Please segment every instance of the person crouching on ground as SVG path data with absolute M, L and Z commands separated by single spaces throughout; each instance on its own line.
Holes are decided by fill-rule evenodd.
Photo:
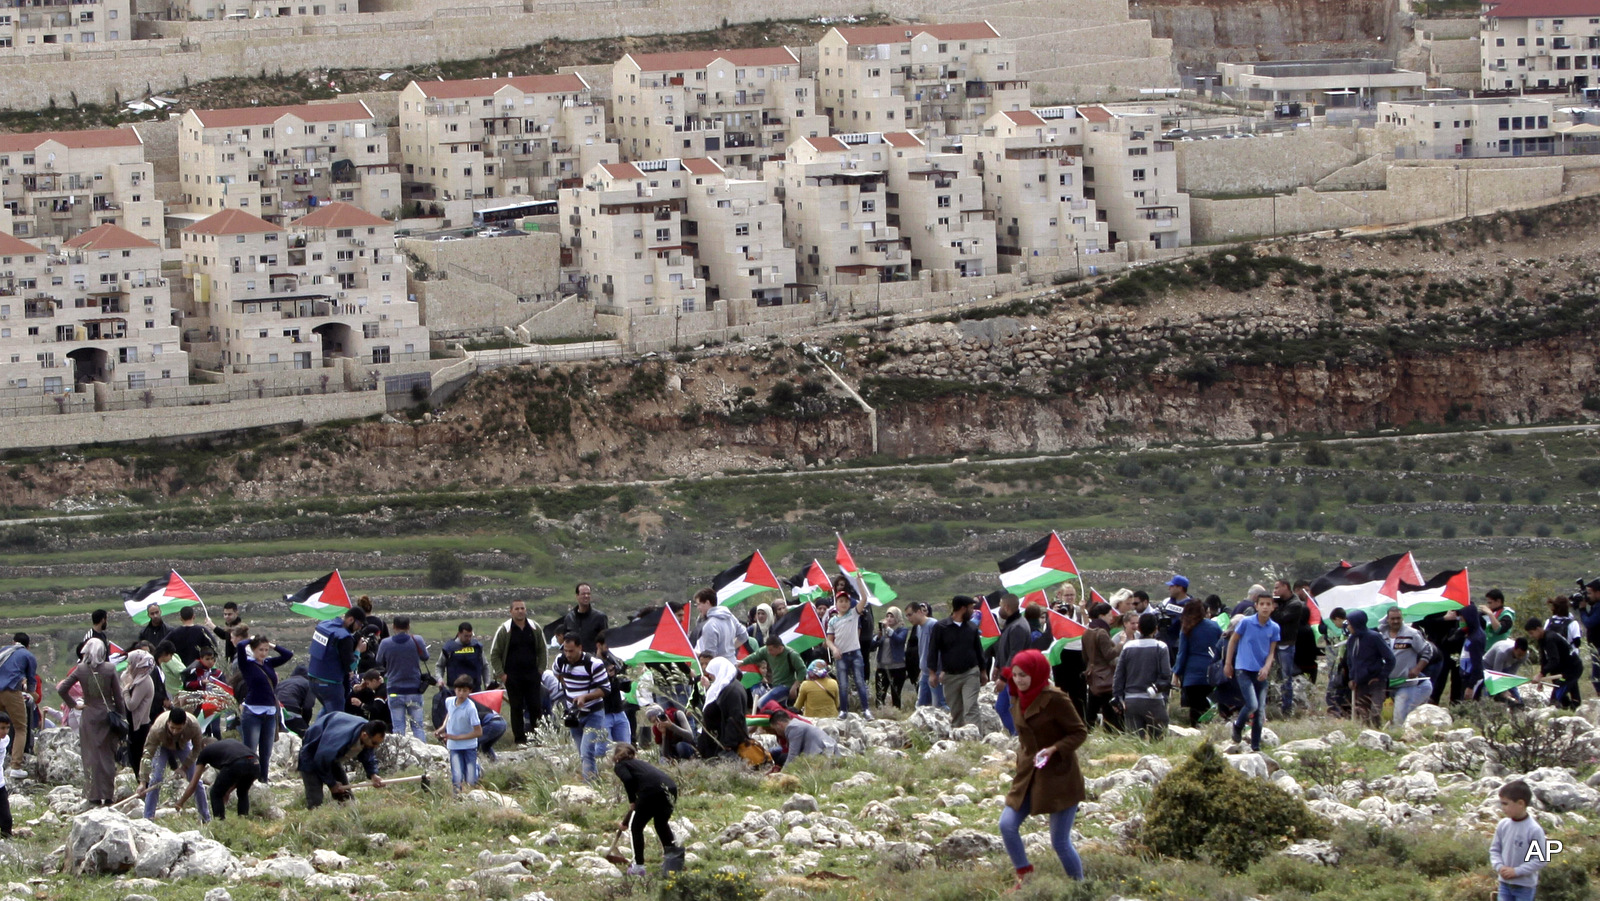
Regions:
M 446 700 L 446 722 L 435 731 L 435 736 L 445 742 L 448 750 L 453 791 L 458 794 L 467 789 L 475 789 L 479 780 L 478 749 L 483 729 L 478 711 L 470 696 L 472 692 L 472 679 L 465 674 L 457 677 L 453 685 L 454 696 Z
M 1033 871 L 1020 832 L 1021 823 L 1032 813 L 1048 815 L 1051 844 L 1069 877 L 1081 881 L 1084 877 L 1081 861 L 1071 842 L 1071 832 L 1078 808 L 1086 794 L 1076 751 L 1087 740 L 1088 730 L 1068 696 L 1049 684 L 1050 666 L 1044 654 L 1032 649 L 1020 653 L 1001 674 L 1009 688 L 1019 743 L 1013 781 L 1000 817 L 999 830 L 1016 873 L 1016 886 L 1020 888 Z
M 684 852 L 676 843 L 670 822 L 677 798 L 678 789 L 673 779 L 663 771 L 637 758 L 635 746 L 628 743 L 618 743 L 613 750 L 614 772 L 626 791 L 630 803 L 620 828 L 630 828 L 634 860 L 627 873 L 636 876 L 644 875 L 644 830 L 647 823 L 653 824 L 664 851 L 663 870 L 669 873 L 683 868 Z

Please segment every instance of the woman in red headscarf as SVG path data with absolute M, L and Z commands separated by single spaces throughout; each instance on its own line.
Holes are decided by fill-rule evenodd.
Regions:
M 1011 666 L 1001 671 L 1012 698 L 1012 715 L 1020 742 L 1011 791 L 1007 794 L 999 825 L 1005 848 L 1014 866 L 1019 889 L 1032 871 L 1020 833 L 1020 825 L 1031 814 L 1048 815 L 1051 844 L 1070 879 L 1083 880 L 1082 864 L 1072 844 L 1071 833 L 1078 807 L 1085 797 L 1084 781 L 1075 752 L 1087 739 L 1088 729 L 1068 696 L 1050 684 L 1050 665 L 1043 653 L 1031 649 L 1016 655 Z

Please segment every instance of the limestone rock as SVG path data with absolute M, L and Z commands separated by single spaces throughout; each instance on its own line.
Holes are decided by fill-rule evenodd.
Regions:
M 1327 866 L 1336 866 L 1339 862 L 1341 856 L 1337 849 L 1329 842 L 1320 840 L 1308 840 L 1290 845 L 1279 852 L 1283 856 L 1307 861 L 1315 864 Z
M 781 807 L 782 811 L 796 811 L 808 813 L 818 812 L 818 803 L 815 797 L 809 794 L 795 793 L 788 798 Z
M 553 792 L 552 797 L 556 803 L 569 806 L 587 806 L 601 804 L 601 797 L 597 791 L 587 786 L 579 785 L 564 785 L 559 787 Z
M 76 785 L 84 779 L 78 734 L 74 728 L 43 729 L 35 739 L 35 756 L 26 759 L 30 777 L 47 785 Z
M 391 734 L 375 751 L 380 771 L 384 773 L 395 773 L 400 771 L 416 769 L 436 769 L 448 766 L 448 750 L 440 745 L 423 742 L 410 735 Z
M 965 860 L 976 859 L 1003 849 L 999 835 L 968 829 L 957 829 L 937 845 L 936 854 L 940 860 Z
M 1326 752 L 1331 747 L 1324 739 L 1308 739 L 1289 742 L 1279 746 L 1279 750 L 1286 753 L 1301 754 L 1309 752 Z
M 1426 732 L 1450 729 L 1453 724 L 1453 719 L 1447 710 L 1432 704 L 1424 704 L 1414 709 L 1407 715 L 1403 731 L 1403 737 L 1408 742 L 1420 741 Z
M 521 811 L 520 804 L 511 797 L 497 792 L 475 789 L 462 796 L 464 802 L 486 806 Z
M 1521 777 L 1529 786 L 1539 807 L 1551 812 L 1564 813 L 1575 811 L 1600 809 L 1600 792 L 1590 786 L 1578 783 L 1569 770 L 1548 767 L 1535 770 Z
M 274 772 L 291 773 L 296 770 L 301 742 L 300 736 L 286 730 L 281 730 L 277 735 L 269 762 L 269 771 Z M 389 743 L 390 739 L 386 739 L 385 744 Z
M 311 855 L 310 862 L 315 869 L 322 872 L 329 872 L 345 869 L 350 862 L 349 858 L 331 850 L 317 849 Z
M 982 737 L 983 731 L 979 726 L 968 724 L 953 729 L 950 734 L 950 738 L 955 741 L 970 742 L 980 741 Z
M 281 856 L 265 860 L 249 871 L 247 875 L 252 878 L 305 880 L 316 873 L 316 868 L 310 860 L 296 856 Z
M 1231 766 L 1250 777 L 1265 779 L 1269 777 L 1270 770 L 1266 759 L 1260 753 L 1252 753 L 1248 754 L 1229 754 L 1224 757 Z
M 231 895 L 226 888 L 217 887 L 207 891 L 204 897 L 204 901 L 232 901 Z
M 105 809 L 95 809 L 75 818 L 66 843 L 68 871 L 77 874 L 111 874 L 131 871 L 137 864 L 139 857 L 138 847 L 131 821 L 124 815 Z
M 831 787 L 832 791 L 836 792 L 853 788 L 858 788 L 873 784 L 877 781 L 877 775 L 869 771 L 859 771 L 843 781 L 833 783 Z
M 912 727 L 924 732 L 937 739 L 944 739 L 949 737 L 950 731 L 950 716 L 947 710 L 935 707 L 917 707 L 911 715 L 908 721 Z
M 1393 738 L 1388 733 L 1370 729 L 1365 729 L 1360 732 L 1356 740 L 1357 746 L 1364 749 L 1388 752 L 1393 749 Z

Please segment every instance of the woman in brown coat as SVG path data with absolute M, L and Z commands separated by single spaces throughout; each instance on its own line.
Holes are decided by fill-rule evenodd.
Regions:
M 106 644 L 98 639 L 91 639 L 82 646 L 80 661 L 57 687 L 58 694 L 70 705 L 74 702 L 68 693 L 74 685 L 82 685 L 82 707 L 79 713 L 80 754 L 88 777 L 86 797 L 92 804 L 109 805 L 115 798 L 114 780 L 116 772 L 115 751 L 121 737 L 112 734 L 109 725 L 109 712 L 114 709 L 126 716 L 127 712 L 121 690 L 117 669 L 109 663 Z
M 1004 845 L 1016 871 L 1018 888 L 1033 871 L 1020 832 L 1021 823 L 1031 814 L 1048 814 L 1050 840 L 1068 876 L 1076 881 L 1084 878 L 1081 861 L 1071 842 L 1071 833 L 1078 807 L 1085 797 L 1085 786 L 1075 751 L 1087 740 L 1088 730 L 1068 696 L 1049 684 L 1050 666 L 1046 657 L 1035 649 L 1019 653 L 1002 675 L 1011 689 L 1013 719 L 1020 741 L 1012 787 L 1006 798 L 999 825 Z

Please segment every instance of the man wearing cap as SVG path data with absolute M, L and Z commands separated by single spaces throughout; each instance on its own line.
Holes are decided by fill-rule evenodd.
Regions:
M 927 667 L 932 671 L 931 684 L 944 687 L 950 704 L 952 729 L 968 724 L 979 725 L 978 694 L 984 680 L 982 667 L 983 653 L 979 627 L 971 620 L 977 601 L 970 596 L 958 595 L 952 598 L 952 616 L 937 623 L 932 630 Z
M 1163 604 L 1160 613 L 1165 625 L 1164 633 L 1169 655 L 1169 665 L 1175 664 L 1181 631 L 1181 620 L 1184 609 L 1191 600 L 1188 593 L 1189 580 L 1182 575 L 1174 574 L 1166 584 L 1169 590 L 1169 599 Z

